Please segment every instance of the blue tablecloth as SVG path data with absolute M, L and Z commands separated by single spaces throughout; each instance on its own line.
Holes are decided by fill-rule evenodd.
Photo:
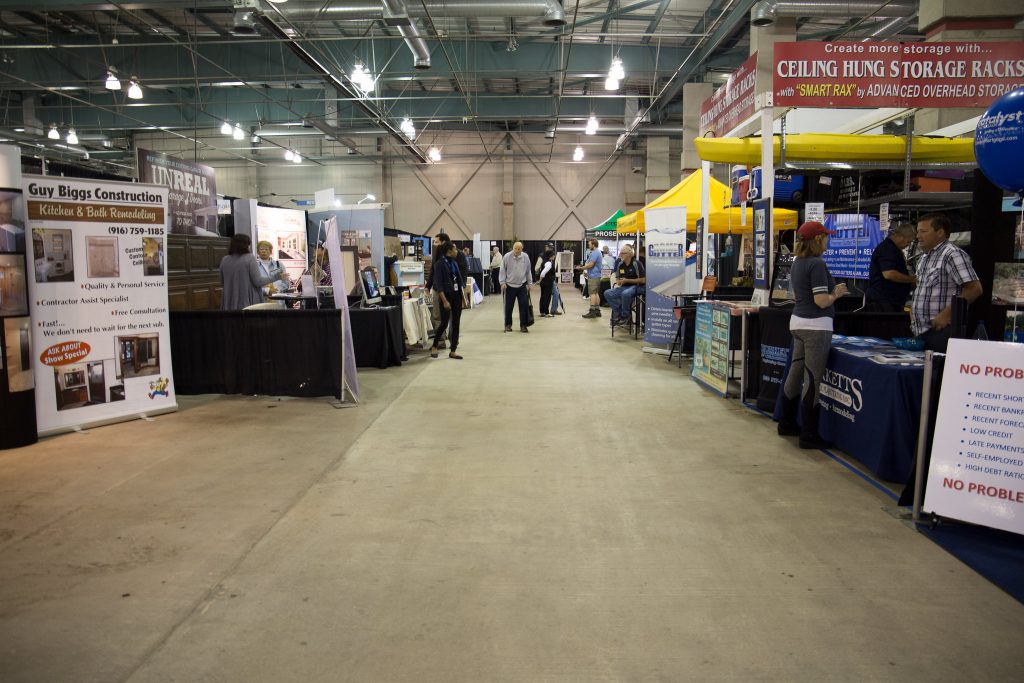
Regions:
M 844 346 L 836 344 L 831 350 L 821 393 L 822 408 L 819 429 L 822 437 L 863 464 L 881 479 L 901 483 L 906 482 L 913 467 L 922 398 L 923 366 L 885 365 L 844 352 Z M 879 349 L 892 350 L 893 346 L 879 342 Z M 776 405 L 776 420 L 780 412 Z

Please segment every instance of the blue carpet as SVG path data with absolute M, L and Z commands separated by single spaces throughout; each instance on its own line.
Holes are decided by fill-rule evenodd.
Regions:
M 1024 604 L 1024 536 L 994 529 L 952 522 L 944 522 L 933 530 L 922 524 L 919 528 L 924 535 L 948 552 Z

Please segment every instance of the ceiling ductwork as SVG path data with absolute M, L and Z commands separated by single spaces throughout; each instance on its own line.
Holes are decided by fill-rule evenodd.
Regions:
M 833 2 L 814 0 L 797 0 L 793 1 L 771 0 L 762 0 L 751 8 L 750 18 L 751 26 L 764 27 L 773 25 L 778 17 L 872 17 L 876 18 L 909 17 L 916 15 L 918 8 L 917 2 L 898 1 L 884 2 L 857 1 Z
M 255 10 L 249 9 L 239 9 L 234 12 L 233 19 L 233 25 L 230 31 L 231 35 L 244 37 L 257 35 Z
M 408 8 L 403 0 L 383 0 L 384 15 L 384 21 L 386 25 L 396 28 L 403 37 L 414 57 L 413 64 L 415 69 L 420 70 L 429 69 L 431 65 L 429 49 L 416 23 L 410 18 Z
M 556 0 L 510 0 L 498 1 L 476 0 L 418 0 L 405 8 L 408 17 L 419 19 L 430 17 L 439 18 L 462 17 L 541 17 L 541 23 L 552 28 L 567 24 L 562 5 Z M 280 6 L 281 12 L 291 20 L 352 20 L 385 19 L 386 9 L 380 4 L 369 2 L 353 2 L 325 6 L 322 2 L 301 4 L 295 2 Z
M 0 139 L 7 141 L 12 141 L 38 148 L 44 148 L 64 156 L 76 159 L 89 159 L 89 153 L 85 148 L 56 140 L 51 140 L 43 136 L 33 135 L 4 128 L 0 128 Z
M 897 35 L 910 25 L 915 17 L 909 16 L 907 17 L 895 17 L 881 22 L 870 31 L 865 37 L 861 39 L 861 42 L 867 42 Z

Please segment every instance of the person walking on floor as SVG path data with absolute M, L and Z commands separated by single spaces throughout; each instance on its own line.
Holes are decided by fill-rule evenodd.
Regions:
M 441 245 L 438 250 L 440 257 L 435 263 L 432 273 L 433 289 L 441 308 L 441 324 L 435 329 L 434 342 L 430 350 L 431 358 L 437 358 L 440 342 L 450 324 L 449 341 L 449 359 L 463 359 L 457 352 L 459 340 L 464 284 L 456 261 L 458 249 L 450 240 Z
M 543 262 L 539 275 L 540 295 L 540 303 L 539 305 L 541 317 L 551 317 L 561 313 L 557 311 L 558 301 L 553 299 L 553 295 L 555 290 L 555 279 L 556 275 L 555 262 L 555 255 L 554 251 L 546 249 L 542 256 Z
M 493 246 L 491 252 L 491 260 L 489 265 L 491 282 L 491 289 L 492 293 L 497 293 L 500 287 L 499 282 L 499 275 L 502 259 L 502 255 L 498 246 Z
M 504 298 L 504 331 L 509 333 L 512 329 L 512 312 L 514 304 L 518 301 L 520 328 L 521 333 L 528 333 L 528 288 L 533 284 L 532 273 L 528 256 L 524 254 L 522 243 L 517 241 L 513 246 L 512 251 L 504 255 L 499 272 L 499 282 Z
M 835 301 L 847 293 L 846 284 L 836 284 L 821 256 L 827 248 L 828 238 L 835 231 L 829 231 L 820 222 L 810 221 L 803 224 L 796 233 L 795 259 L 791 269 L 791 282 L 796 301 L 790 321 L 790 330 L 793 337 L 792 360 L 783 388 L 782 411 L 778 427 L 779 435 L 788 436 L 799 435 L 799 448 L 808 449 L 827 447 L 818 432 L 820 410 L 819 391 L 831 345 Z M 802 425 L 798 427 L 796 419 L 799 409 Z
M 926 349 L 945 353 L 952 331 L 952 301 L 955 296 L 961 296 L 969 305 L 982 295 L 983 288 L 967 254 L 948 240 L 953 227 L 947 215 L 935 213 L 922 216 L 917 223 L 918 244 L 924 253 L 917 266 L 917 287 L 914 292 L 912 303 L 911 326 L 914 334 L 924 339 Z
M 601 317 L 600 305 L 601 299 L 601 275 L 603 260 L 603 255 L 599 248 L 599 243 L 597 239 L 592 238 L 587 241 L 590 251 L 584 264 L 578 267 L 585 272 L 587 280 L 587 286 L 590 302 L 589 312 L 581 316 L 590 319 Z
M 615 280 L 615 286 L 604 294 L 612 310 L 612 326 L 620 325 L 624 326 L 629 323 L 633 300 L 645 287 L 646 280 L 643 265 L 635 258 L 631 247 L 625 245 L 620 251 L 616 269 L 613 273 Z
M 871 257 L 869 269 L 869 283 L 865 293 L 865 310 L 875 312 L 902 312 L 917 279 L 909 273 L 903 250 L 913 242 L 916 237 L 916 227 L 909 223 L 904 223 L 894 228 L 886 238 L 874 250 Z

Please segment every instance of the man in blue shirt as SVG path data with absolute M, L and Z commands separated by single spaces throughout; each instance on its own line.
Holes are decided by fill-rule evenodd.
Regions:
M 869 272 L 869 282 L 866 292 L 866 309 L 875 312 L 902 312 L 916 281 L 915 277 L 909 274 L 903 251 L 916 237 L 916 227 L 908 222 L 896 227 L 874 250 L 871 258 Z
M 601 275 L 603 256 L 597 239 L 591 237 L 588 241 L 589 252 L 583 265 L 579 267 L 586 273 L 588 290 L 590 301 L 590 311 L 581 317 L 591 319 L 601 317 L 600 305 Z

